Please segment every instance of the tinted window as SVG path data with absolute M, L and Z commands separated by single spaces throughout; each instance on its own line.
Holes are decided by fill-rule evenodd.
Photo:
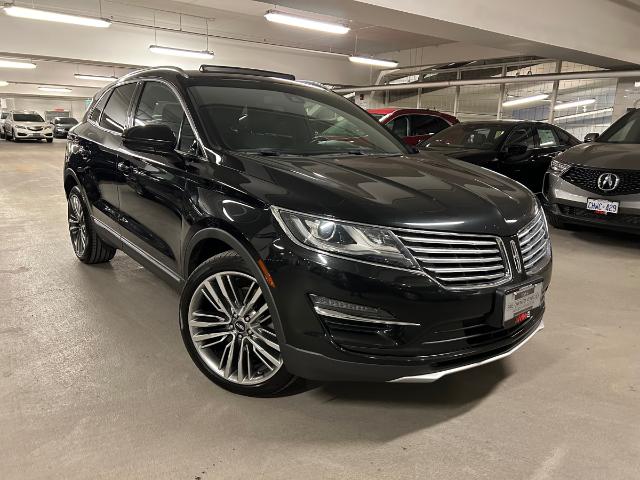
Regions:
M 462 124 L 460 123 L 447 128 L 436 134 L 420 145 L 437 147 L 468 148 L 487 150 L 493 150 L 498 148 L 498 144 L 503 140 L 506 129 L 504 125 L 500 124 Z
M 597 140 L 597 142 L 614 143 L 628 143 L 635 144 L 640 143 L 640 109 L 624 116 L 605 131 Z
M 0 119 L 6 119 L 7 115 L 6 111 L 5 113 L 4 111 L 1 115 L 0 113 Z
M 109 92 L 103 95 L 94 107 L 89 118 L 94 122 L 98 122 L 99 119 L 105 104 L 110 94 Z
M 409 136 L 409 120 L 408 116 L 404 115 L 405 116 L 400 116 L 387 123 L 385 126 L 394 133 L 400 137 L 404 137 Z
M 173 132 L 177 139 L 184 114 L 182 107 L 174 93 L 164 84 L 157 82 L 145 82 L 143 91 L 134 116 L 134 125 L 141 125 L 160 124 L 167 125 Z
M 195 150 L 194 143 L 196 138 L 192 128 L 187 119 L 186 115 L 183 115 L 182 125 L 180 131 L 180 138 L 177 149 L 184 152 L 188 152 L 194 148 Z
M 269 150 L 271 154 L 319 155 L 341 153 L 349 154 L 386 153 L 406 153 L 406 148 L 389 134 L 387 130 L 365 112 L 344 98 L 320 89 L 295 85 L 275 84 L 263 85 L 258 82 L 246 81 L 232 87 L 214 86 L 194 86 L 189 89 L 190 94 L 208 134 L 232 150 L 251 151 Z
M 136 87 L 136 83 L 132 83 L 115 88 L 108 101 L 105 107 L 99 123 L 102 127 L 119 133 L 123 133 L 126 123 L 127 113 L 130 102 Z
M 555 130 L 551 127 L 536 127 L 538 135 L 539 141 L 539 147 L 544 148 L 551 147 L 560 145 L 560 142 L 556 134 Z
M 530 149 L 536 148 L 535 147 L 534 132 L 532 128 L 528 127 L 516 127 L 510 134 L 506 144 L 507 146 L 510 145 L 519 144 L 526 145 Z
M 410 134 L 412 136 L 427 135 L 432 135 L 441 131 L 450 126 L 446 121 L 438 117 L 430 115 L 411 115 L 410 118 L 411 127 Z
M 44 119 L 38 114 L 28 114 L 14 113 L 13 116 L 13 120 L 17 122 L 44 122 Z
M 569 146 L 573 146 L 578 144 L 580 142 L 568 133 L 560 128 L 556 127 L 556 129 L 555 130 L 561 144 Z
M 68 117 L 64 117 L 66 118 L 59 118 L 55 119 L 55 124 L 72 125 L 74 125 L 78 123 L 76 119 L 74 118 Z

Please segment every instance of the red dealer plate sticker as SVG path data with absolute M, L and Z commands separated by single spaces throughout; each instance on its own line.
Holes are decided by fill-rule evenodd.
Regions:
M 537 282 L 531 284 L 525 285 L 510 293 L 506 294 L 504 298 L 503 320 L 503 324 L 512 323 L 515 318 L 515 324 L 520 323 L 529 318 L 530 311 L 538 307 L 542 304 L 543 296 L 543 282 Z

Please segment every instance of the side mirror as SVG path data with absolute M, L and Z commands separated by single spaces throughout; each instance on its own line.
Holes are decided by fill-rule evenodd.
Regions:
M 598 134 L 600 133 L 588 133 L 584 138 L 584 142 L 588 143 L 593 142 L 595 142 L 600 135 Z
M 527 145 L 523 144 L 512 144 L 507 147 L 507 151 L 506 152 L 508 156 L 517 156 L 524 155 L 529 149 Z
M 143 125 L 130 127 L 123 132 L 122 137 L 123 145 L 130 150 L 153 153 L 169 153 L 175 151 L 177 140 L 172 130 L 167 125 L 158 124 L 156 125 Z

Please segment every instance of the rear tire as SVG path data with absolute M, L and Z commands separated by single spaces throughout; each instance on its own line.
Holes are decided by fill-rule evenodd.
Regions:
M 274 307 L 268 302 L 265 292 L 268 287 L 262 278 L 255 278 L 254 273 L 236 252 L 228 251 L 215 256 L 202 263 L 189 277 L 181 294 L 180 309 L 180 329 L 186 348 L 195 364 L 211 381 L 231 392 L 249 396 L 266 397 L 279 395 L 299 379 L 288 372 L 283 363 L 272 317 Z
M 51 138 L 47 138 L 46 141 L 48 143 L 52 143 L 53 141 L 53 139 Z
M 68 221 L 71 240 L 74 252 L 79 260 L 87 264 L 94 264 L 108 262 L 113 258 L 116 252 L 115 248 L 105 243 L 97 234 L 88 209 L 83 199 L 80 189 L 75 185 L 71 190 L 68 197 Z

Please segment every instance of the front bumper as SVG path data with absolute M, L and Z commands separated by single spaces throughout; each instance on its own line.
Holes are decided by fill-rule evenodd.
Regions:
M 444 288 L 425 275 L 367 264 L 317 253 L 291 243 L 285 238 L 280 238 L 271 247 L 264 261 L 277 287 L 271 291 L 279 313 L 281 328 L 281 349 L 286 368 L 292 373 L 305 378 L 324 381 L 375 381 L 430 382 L 449 374 L 501 359 L 516 351 L 543 327 L 544 304 L 532 312 L 531 318 L 516 326 L 506 328 L 493 326 L 492 317 L 503 308 L 497 290 L 534 279 L 523 274 L 503 286 L 473 290 L 457 291 Z M 309 294 L 386 310 L 398 321 L 417 325 L 383 328 L 356 328 L 315 313 Z M 550 281 L 552 265 L 550 260 L 535 276 L 543 279 L 545 291 Z
M 546 212 L 562 222 L 572 224 L 604 229 L 640 234 L 640 194 L 622 195 L 610 195 L 600 194 L 584 190 L 554 174 L 548 173 L 545 176 L 542 203 Z M 619 202 L 619 209 L 617 214 L 598 214 L 586 209 L 586 205 L 589 198 L 604 198 L 608 200 Z
M 33 139 L 39 139 L 52 138 L 53 134 L 51 130 L 32 131 L 30 130 L 20 129 L 15 131 L 16 135 L 16 138 Z

